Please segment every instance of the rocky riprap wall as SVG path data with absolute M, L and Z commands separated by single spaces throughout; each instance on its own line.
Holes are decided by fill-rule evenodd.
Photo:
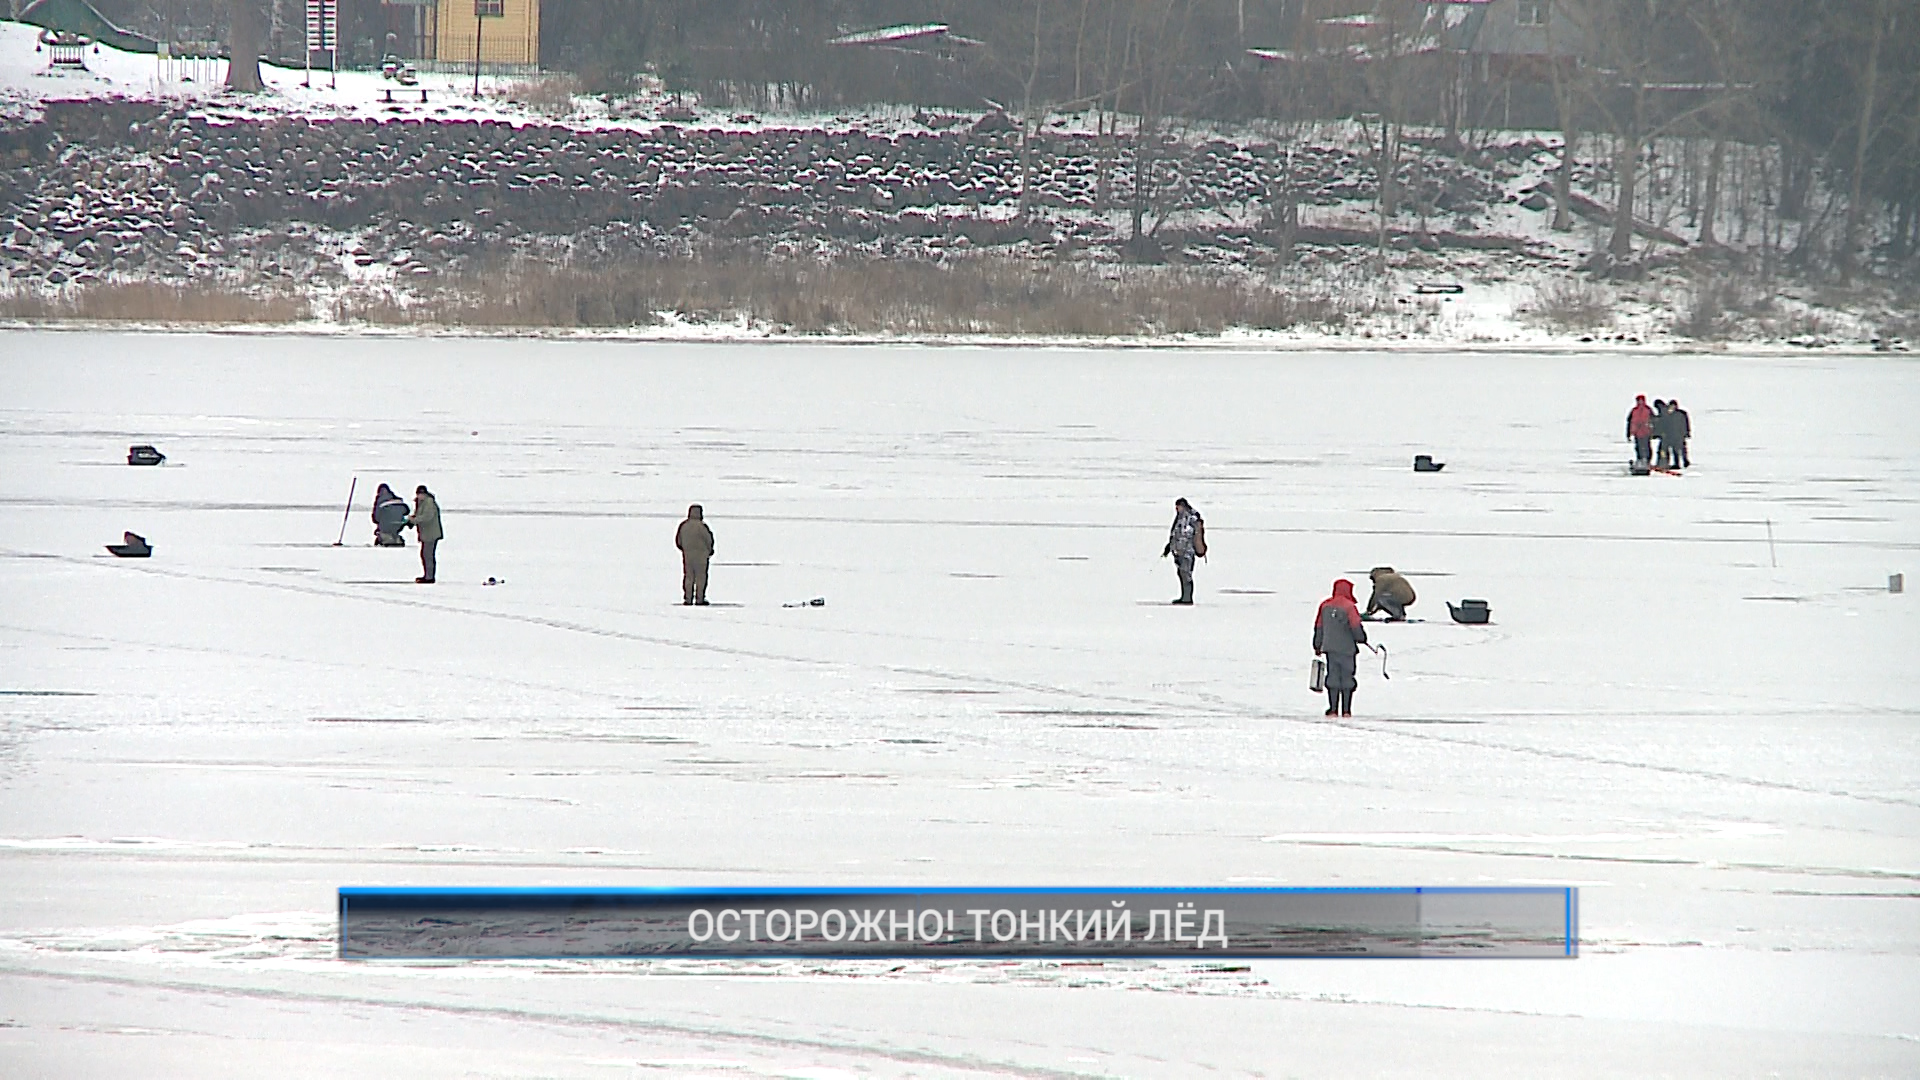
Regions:
M 677 251 L 711 240 L 747 240 L 778 249 L 911 254 L 954 246 L 1016 245 L 1034 253 L 1118 251 L 1127 234 L 1126 210 L 1133 196 L 1133 151 L 1126 140 L 1049 133 L 1033 153 L 1035 215 L 1025 222 L 1008 220 L 1021 184 L 1018 134 L 992 126 L 892 136 L 817 129 L 636 131 L 435 120 L 340 121 L 234 118 L 133 103 L 49 103 L 39 119 L 0 129 L 0 267 L 13 287 L 121 277 L 173 280 L 212 276 L 242 282 L 305 281 L 348 273 L 352 263 L 426 278 L 520 249 L 587 255 Z M 1375 181 L 1368 161 L 1343 150 L 1215 140 L 1168 144 L 1157 156 L 1153 217 L 1172 207 L 1166 248 L 1174 259 L 1254 263 L 1270 258 L 1275 239 L 1257 223 L 1285 192 L 1306 205 L 1370 207 Z M 1430 152 L 1410 159 L 1402 177 L 1428 212 L 1451 223 L 1505 197 L 1494 174 Z

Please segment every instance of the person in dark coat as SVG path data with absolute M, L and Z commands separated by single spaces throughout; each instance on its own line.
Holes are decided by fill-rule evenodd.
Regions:
M 1351 715 L 1352 697 L 1357 685 L 1357 650 L 1368 640 L 1350 581 L 1341 578 L 1334 583 L 1331 596 L 1322 602 L 1317 611 L 1313 639 L 1314 654 L 1325 656 L 1327 665 L 1326 688 L 1330 705 L 1325 715 Z
M 1652 424 L 1652 433 L 1654 441 L 1654 463 L 1656 467 L 1671 468 L 1670 419 L 1667 402 L 1657 399 L 1653 403 L 1654 414 Z
M 1207 551 L 1203 520 L 1183 496 L 1177 499 L 1175 505 L 1176 513 L 1162 557 L 1171 555 L 1174 559 L 1181 589 L 1180 597 L 1171 602 L 1178 605 L 1192 605 L 1194 597 L 1193 569 L 1196 557 L 1204 557 Z
M 416 583 L 435 584 L 437 565 L 437 545 L 444 536 L 441 520 L 441 514 L 435 498 L 425 485 L 418 485 L 413 513 L 408 517 L 406 524 L 415 527 L 419 539 L 423 574 L 416 579 Z
M 375 546 L 405 546 L 402 530 L 405 525 L 409 512 L 406 502 L 394 493 L 387 484 L 382 483 L 378 487 L 373 504 L 372 519 L 376 526 L 374 541 Z
M 1668 402 L 1669 412 L 1669 421 L 1674 438 L 1675 462 L 1676 467 L 1683 468 L 1690 467 L 1690 460 L 1687 449 L 1687 442 L 1691 434 L 1689 414 L 1681 408 L 1676 398 Z
M 702 505 L 694 504 L 689 507 L 687 518 L 679 525 L 676 535 L 676 546 L 683 554 L 683 604 L 705 606 L 709 562 L 714 550 L 714 539 L 711 530 L 704 522 Z
M 1636 463 L 1650 464 L 1652 457 L 1651 445 L 1653 412 L 1646 402 L 1644 395 L 1636 395 L 1636 404 L 1627 415 L 1626 430 L 1627 437 L 1634 443 Z
M 1407 608 L 1415 602 L 1417 595 L 1408 580 L 1389 566 L 1374 567 L 1370 572 L 1372 591 L 1364 616 L 1370 617 L 1379 612 L 1385 612 L 1389 621 L 1405 621 L 1407 617 Z

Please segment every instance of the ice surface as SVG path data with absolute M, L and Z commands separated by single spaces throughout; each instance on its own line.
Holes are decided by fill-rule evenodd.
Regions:
M 762 1075 L 1651 1074 L 1910 1075 L 1920 1070 L 1920 758 L 1915 601 L 1885 588 L 1920 552 L 1920 366 L 1900 359 L 1849 357 L 1415 355 L 641 344 L 8 332 L 0 340 L 0 1056 L 9 1075 L 611 1075 L 640 1069 Z M 1569 962 L 346 964 L 332 958 L 334 888 L 343 885 L 1580 885 L 1583 956 Z M 1306 688 L 1311 612 L 1332 579 L 1390 563 L 1411 577 L 1422 623 L 1374 627 L 1393 677 L 1365 658 L 1353 721 L 1331 722 Z M 377 482 L 435 490 L 448 523 L 438 586 L 414 586 L 415 550 L 371 549 L 370 497 Z M 1698 432 L 1687 476 L 1627 477 L 1621 427 L 1633 394 L 1681 397 Z M 1157 556 L 1177 495 L 1206 514 L 1211 551 L 1193 609 L 1168 608 L 1175 575 Z M 681 608 L 672 527 L 699 500 L 718 536 L 711 609 Z M 101 547 L 131 528 L 154 543 L 152 560 L 113 560 Z M 1443 600 L 1488 599 L 1491 627 L 1453 626 Z M 136 441 L 169 455 L 158 469 L 122 464 Z M 359 479 L 343 547 L 333 547 L 351 477 Z M 1448 463 L 1441 474 L 1412 473 L 1419 451 Z

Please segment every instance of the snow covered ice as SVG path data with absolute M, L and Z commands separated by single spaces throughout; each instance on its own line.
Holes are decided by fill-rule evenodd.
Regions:
M 8 1075 L 701 1075 L 1671 1074 L 1910 1075 L 1920 1070 L 1919 616 L 1887 576 L 1920 571 L 1920 367 L 1893 358 L 925 348 L 9 332 L 0 338 L 0 1048 Z M 1574 960 L 1190 963 L 724 962 L 342 963 L 332 952 L 339 885 L 1578 885 L 1582 955 Z M 1370 627 L 1393 677 L 1363 654 L 1353 720 L 1330 721 L 1306 684 L 1313 610 L 1333 579 L 1387 563 L 1413 580 L 1416 624 Z M 447 521 L 437 586 L 416 586 L 417 550 L 370 547 L 372 487 L 432 487 Z M 1635 394 L 1680 398 L 1693 417 L 1695 470 L 1633 479 L 1622 419 Z M 673 527 L 699 501 L 718 539 L 708 609 L 681 607 Z M 1161 549 L 1177 495 L 1206 515 L 1210 553 L 1188 610 Z M 129 529 L 150 539 L 151 560 L 115 560 L 101 548 Z M 1454 626 L 1444 601 L 1488 599 L 1492 626 Z M 169 455 L 158 469 L 123 464 L 133 442 Z M 342 548 L 333 546 L 352 477 L 359 481 Z

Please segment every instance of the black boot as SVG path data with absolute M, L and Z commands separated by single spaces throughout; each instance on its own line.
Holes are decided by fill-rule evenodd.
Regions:
M 1346 689 L 1341 691 L 1340 708 L 1340 716 L 1351 716 L 1353 689 Z
M 1338 715 L 1340 697 L 1341 691 L 1330 687 L 1326 690 L 1329 702 L 1329 707 L 1326 711 L 1325 715 L 1330 716 L 1334 716 Z

